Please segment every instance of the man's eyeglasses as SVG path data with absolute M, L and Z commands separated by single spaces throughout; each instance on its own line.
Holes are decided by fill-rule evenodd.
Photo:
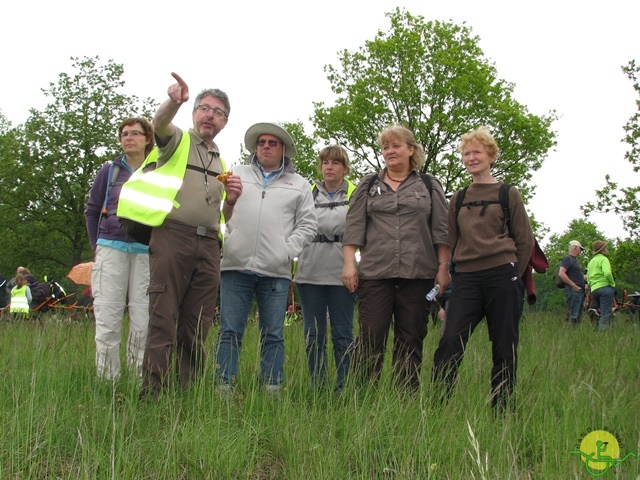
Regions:
M 212 111 L 217 118 L 223 118 L 227 117 L 227 112 L 219 108 L 215 107 L 211 107 L 208 105 L 199 105 L 195 108 L 206 114 L 207 112 Z
M 144 132 L 134 131 L 130 131 L 126 132 L 126 131 L 120 133 L 120 137 L 123 138 L 130 136 L 133 138 L 137 138 L 141 136 L 145 136 L 145 134 Z
M 261 139 L 257 141 L 257 145 L 263 147 L 267 144 L 271 147 L 274 148 L 278 146 L 279 144 L 283 146 L 283 142 L 278 140 L 270 139 Z

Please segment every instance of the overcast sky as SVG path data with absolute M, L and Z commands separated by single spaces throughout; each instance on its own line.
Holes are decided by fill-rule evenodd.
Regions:
M 499 77 L 515 84 L 515 99 L 539 116 L 555 109 L 561 118 L 554 126 L 558 134 L 558 146 L 534 177 L 538 192 L 527 208 L 554 233 L 562 233 L 572 219 L 581 217 L 579 205 L 594 199 L 594 191 L 602 186 L 607 173 L 626 187 L 639 181 L 624 157 L 623 126 L 636 109 L 636 94 L 620 67 L 632 59 L 640 60 L 640 2 L 613 0 L 600 4 L 542 0 L 535 2 L 449 0 L 445 1 L 326 0 L 321 2 L 278 0 L 269 1 L 155 2 L 117 0 L 99 4 L 76 1 L 37 2 L 11 2 L 3 6 L 3 25 L 0 31 L 3 73 L 0 77 L 0 110 L 15 125 L 26 121 L 29 108 L 43 109 L 47 101 L 41 92 L 63 72 L 72 73 L 70 57 L 99 56 L 104 61 L 111 59 L 125 66 L 126 93 L 163 101 L 175 70 L 188 82 L 193 97 L 204 88 L 220 88 L 229 94 L 232 108 L 229 123 L 216 140 L 228 164 L 238 163 L 240 148 L 247 127 L 259 121 L 304 121 L 309 127 L 314 101 L 334 101 L 323 66 L 337 63 L 339 50 L 355 51 L 389 24 L 384 14 L 399 6 L 428 20 L 465 22 L 479 38 L 485 56 L 495 63 Z M 608 237 L 625 236 L 619 220 L 611 214 L 592 217 Z M 189 108 L 183 107 L 175 123 L 185 128 L 191 125 Z

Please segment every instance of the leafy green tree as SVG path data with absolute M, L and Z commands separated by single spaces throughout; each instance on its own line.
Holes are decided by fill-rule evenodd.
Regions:
M 104 162 L 113 158 L 119 153 L 117 127 L 124 118 L 132 116 L 150 117 L 155 105 L 151 99 L 141 101 L 135 96 L 122 93 L 124 68 L 111 60 L 100 64 L 99 57 L 91 58 L 71 58 L 74 74 L 60 73 L 57 84 L 51 83 L 43 92 L 51 101 L 42 111 L 32 109 L 24 126 L 11 130 L 15 151 L 0 150 L 0 202 L 4 214 L 0 220 L 2 235 L 12 241 L 12 245 L 20 250 L 21 263 L 42 274 L 65 273 L 74 264 L 92 257 L 85 228 L 84 211 L 87 194 L 98 170 Z
M 374 41 L 368 41 L 357 52 L 341 51 L 339 67 L 324 66 L 333 91 L 338 97 L 333 107 L 317 101 L 312 120 L 318 137 L 344 146 L 350 153 L 355 170 L 360 174 L 381 169 L 384 163 L 377 142 L 378 133 L 390 124 L 402 123 L 413 131 L 427 154 L 423 170 L 437 176 L 448 193 L 454 192 L 468 182 L 457 148 L 462 134 L 483 125 L 490 127 L 503 152 L 498 162 L 493 173 L 505 181 L 517 185 L 526 202 L 535 190 L 530 183 L 532 173 L 539 169 L 549 150 L 556 145 L 556 133 L 550 129 L 557 116 L 553 111 L 546 116 L 533 115 L 513 98 L 514 85 L 498 78 L 496 69 L 479 48 L 479 40 L 465 24 L 459 25 L 450 22 L 428 21 L 398 8 L 388 14 L 390 28 L 378 32 Z
M 21 264 L 19 255 L 20 245 L 15 234 L 16 231 L 22 227 L 18 222 L 13 222 L 8 221 L 13 213 L 12 207 L 0 196 L 0 240 L 4 246 L 2 254 L 0 257 L 0 273 L 9 278 L 12 277 L 15 272 L 16 267 Z M 19 138 L 21 133 L 19 129 L 12 127 L 11 123 L 0 111 L 0 191 L 7 189 L 12 187 L 15 181 L 2 174 L 2 168 L 5 163 L 13 161 L 20 149 L 20 145 Z M 11 201 L 16 202 L 20 200 L 12 197 Z
M 640 290 L 640 240 L 628 238 L 617 242 L 614 255 L 609 255 L 616 285 L 618 291 L 626 290 L 631 293 Z
M 319 152 L 316 147 L 318 142 L 314 136 L 310 136 L 306 134 L 304 126 L 302 122 L 298 121 L 294 123 L 284 122 L 283 126 L 292 137 L 296 146 L 297 152 L 296 156 L 293 161 L 295 166 L 296 172 L 304 177 L 311 182 L 319 177 L 316 166 Z
M 549 260 L 554 266 L 568 254 L 569 242 L 572 240 L 578 240 L 586 250 L 581 257 L 582 262 L 591 256 L 591 247 L 594 241 L 603 239 L 609 241 L 598 229 L 597 225 L 590 221 L 585 219 L 574 219 L 568 225 L 567 229 L 561 234 L 555 234 L 551 235 L 549 242 L 545 248 L 545 253 Z
M 589 202 L 582 206 L 583 213 L 587 216 L 595 212 L 612 212 L 621 218 L 625 230 L 633 237 L 640 235 L 640 218 L 637 214 L 640 210 L 640 186 L 634 186 L 626 188 L 619 188 L 618 183 L 612 180 L 610 175 L 605 176 L 605 185 L 602 189 L 596 190 L 596 203 Z M 637 110 L 624 126 L 625 136 L 622 141 L 629 145 L 629 149 L 624 156 L 633 166 L 634 173 L 640 171 L 640 98 L 636 101 Z M 621 67 L 623 71 L 633 83 L 633 87 L 636 92 L 640 96 L 640 65 L 636 64 L 635 60 L 631 60 L 628 65 Z

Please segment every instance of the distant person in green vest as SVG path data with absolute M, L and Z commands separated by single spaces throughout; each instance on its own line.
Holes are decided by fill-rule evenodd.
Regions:
M 318 232 L 311 245 L 305 247 L 298 259 L 294 279 L 302 305 L 307 359 L 311 378 L 311 389 L 325 388 L 329 385 L 327 370 L 327 331 L 330 326 L 334 358 L 337 372 L 335 390 L 339 392 L 343 387 L 349 370 L 353 335 L 354 309 L 357 297 L 355 292 L 349 292 L 342 282 L 343 255 L 342 244 L 349 201 L 356 185 L 344 178 L 349 171 L 349 159 L 346 151 L 338 145 L 330 145 L 320 152 L 317 168 L 323 179 L 314 183 L 312 189 L 318 221 Z
M 580 322 L 583 310 L 585 291 L 584 287 L 585 283 L 585 277 L 584 272 L 578 258 L 584 249 L 578 240 L 573 240 L 569 242 L 569 254 L 564 257 L 559 270 L 558 277 L 565 283 L 564 292 L 567 303 L 567 312 L 566 321 L 575 326 Z
M 94 258 L 91 281 L 94 300 L 96 354 L 95 359 L 96 371 L 99 379 L 114 380 L 121 374 L 120 349 L 126 307 L 130 318 L 125 359 L 134 372 L 140 374 L 145 350 L 149 315 L 148 303 L 149 267 L 148 246 L 135 241 L 122 228 L 115 214 L 122 186 L 142 164 L 155 145 L 153 128 L 150 122 L 143 118 L 134 117 L 125 119 L 119 125 L 117 134 L 123 154 L 102 166 L 91 187 L 85 211 L 86 227 Z
M 157 144 L 159 148 L 158 169 L 172 161 L 180 168 L 171 171 L 175 178 L 165 177 L 166 182 L 180 185 L 173 199 L 163 199 L 161 193 L 151 184 L 148 190 L 149 195 L 173 202 L 173 206 L 161 226 L 152 229 L 150 243 L 149 328 L 143 368 L 143 383 L 141 398 L 149 395 L 156 399 L 171 377 L 170 366 L 175 363 L 180 384 L 185 388 L 203 371 L 206 360 L 204 344 L 214 318 L 220 274 L 220 240 L 219 233 L 222 201 L 224 197 L 223 213 L 227 221 L 231 218 L 234 206 L 242 191 L 242 182 L 238 176 L 230 175 L 223 183 L 215 177 L 224 172 L 224 165 L 214 139 L 227 124 L 230 111 L 228 95 L 219 89 L 204 89 L 195 99 L 192 112 L 193 128 L 185 133 L 172 123 L 177 112 L 190 98 L 188 85 L 178 74 L 172 73 L 176 82 L 168 88 L 168 98 L 158 109 L 153 119 Z
M 16 284 L 11 291 L 10 312 L 15 320 L 28 318 L 30 311 L 30 305 L 32 298 L 30 287 L 27 284 L 25 277 L 22 273 L 17 273 L 15 278 Z
M 598 329 L 602 331 L 607 329 L 612 325 L 613 317 L 613 302 L 615 294 L 615 282 L 612 273 L 610 262 L 606 255 L 608 254 L 608 243 L 601 240 L 596 240 L 593 244 L 593 251 L 594 255 L 587 265 L 587 280 L 590 286 L 591 294 L 595 303 L 600 306 L 600 312 Z

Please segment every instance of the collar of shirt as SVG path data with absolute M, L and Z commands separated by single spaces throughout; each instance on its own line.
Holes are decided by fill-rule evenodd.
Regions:
M 261 172 L 263 179 L 263 188 L 267 188 L 266 187 L 271 180 L 277 176 L 282 172 L 284 167 L 284 164 L 285 163 L 281 162 L 280 166 L 277 170 L 270 172 L 266 172 L 260 164 L 258 162 L 258 166 Z
M 127 163 L 126 159 L 126 155 L 123 155 L 122 158 L 121 162 L 124 167 L 132 173 L 134 172 L 134 169 Z

